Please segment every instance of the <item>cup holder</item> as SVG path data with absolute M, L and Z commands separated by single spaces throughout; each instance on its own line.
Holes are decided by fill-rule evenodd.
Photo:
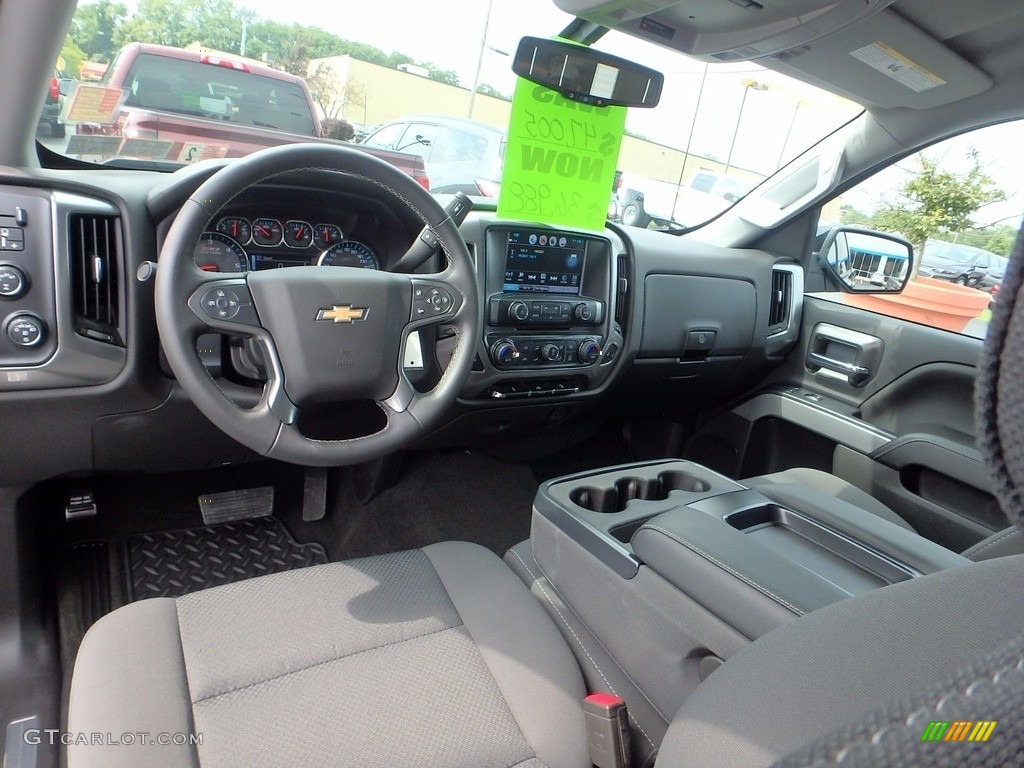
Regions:
M 616 481 L 612 487 L 601 488 L 592 486 L 583 486 L 573 489 L 570 494 L 571 501 L 581 507 L 599 513 L 614 513 L 623 511 L 631 500 L 638 499 L 651 501 L 666 500 L 671 491 L 676 490 L 692 493 L 701 493 L 711 490 L 709 483 L 691 474 L 681 471 L 667 471 L 658 474 L 656 478 L 645 478 L 633 476 L 623 477 Z

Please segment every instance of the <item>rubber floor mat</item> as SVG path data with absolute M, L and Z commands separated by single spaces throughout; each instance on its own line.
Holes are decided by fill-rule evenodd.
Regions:
M 80 609 L 80 620 L 83 627 L 88 628 L 96 621 L 111 610 L 112 604 L 110 584 L 110 566 L 107 542 L 103 541 L 92 541 L 76 544 L 70 548 L 68 561 L 72 570 L 74 583 L 78 585 L 78 601 Z
M 175 597 L 206 588 L 264 575 L 329 562 L 323 546 L 314 543 L 300 544 L 295 541 L 281 521 L 273 516 L 213 526 L 142 534 L 131 537 L 128 542 L 129 575 L 131 600 L 155 597 Z

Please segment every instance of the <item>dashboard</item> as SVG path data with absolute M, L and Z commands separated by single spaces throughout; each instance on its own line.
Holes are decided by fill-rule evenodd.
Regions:
M 481 317 L 474 364 L 455 406 L 422 446 L 467 445 L 507 440 L 509 436 L 558 431 L 596 411 L 656 408 L 665 396 L 699 407 L 741 393 L 744 383 L 764 376 L 797 341 L 801 270 L 764 251 L 721 249 L 661 233 L 613 226 L 597 232 L 500 219 L 490 210 L 473 211 L 459 228 L 476 265 Z M 196 410 L 164 364 L 155 322 L 152 275 L 166 233 L 187 198 L 217 166 L 174 173 L 92 171 L 89 184 L 66 184 L 57 172 L 0 181 L 0 418 L 9 432 L 27 437 L 0 445 L 0 483 L 7 485 L 75 473 L 184 470 L 257 459 L 221 433 Z M 207 272 L 242 273 L 299 266 L 391 270 L 421 233 L 422 221 L 367 182 L 309 170 L 281 175 L 244 191 L 219 209 L 192 252 L 196 267 Z M 199 339 L 196 352 L 224 393 L 241 405 L 259 401 L 263 376 L 259 354 L 239 338 L 208 333 Z M 453 329 L 442 323 L 411 334 L 400 362 L 415 387 L 428 391 L 440 378 L 456 342 Z M 437 253 L 415 271 L 428 275 L 444 269 L 444 254 Z M 784 313 L 775 304 L 781 275 L 790 281 Z

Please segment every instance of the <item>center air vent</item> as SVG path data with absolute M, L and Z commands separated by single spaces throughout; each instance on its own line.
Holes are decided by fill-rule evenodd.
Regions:
M 109 343 L 123 345 L 120 329 L 120 307 L 119 292 L 123 246 L 119 219 L 114 216 L 86 214 L 72 214 L 69 218 L 69 230 L 68 234 L 75 330 L 81 335 Z

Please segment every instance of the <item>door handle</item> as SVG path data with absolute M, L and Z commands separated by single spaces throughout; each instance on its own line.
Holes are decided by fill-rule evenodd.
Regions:
M 821 368 L 827 369 L 847 376 L 851 384 L 856 385 L 861 383 L 869 378 L 871 374 L 870 368 L 852 363 L 836 360 L 819 353 L 811 352 L 808 356 L 808 360 Z
M 884 343 L 880 338 L 871 335 L 825 323 L 820 323 L 813 328 L 806 352 L 805 365 L 809 372 L 844 382 L 853 387 L 862 387 L 874 376 L 882 362 Z

